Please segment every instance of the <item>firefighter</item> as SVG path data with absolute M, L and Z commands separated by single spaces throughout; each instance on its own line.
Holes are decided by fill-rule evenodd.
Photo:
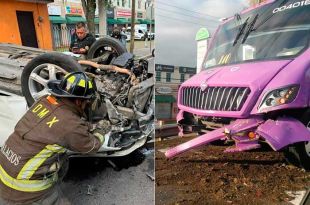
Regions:
M 66 150 L 84 153 L 96 153 L 103 143 L 105 133 L 100 130 L 95 130 L 95 132 L 90 132 L 91 125 L 82 118 L 84 113 L 83 111 L 89 102 L 95 91 L 92 83 L 83 72 L 68 73 L 62 81 L 57 80 L 49 81 L 47 85 L 52 95 L 44 96 L 32 106 L 29 109 L 17 124 L 13 132 L 9 137 L 1 149 L 0 156 L 0 204 L 62 204 L 71 204 L 62 194 L 59 188 L 59 183 L 64 174 L 67 164 Z

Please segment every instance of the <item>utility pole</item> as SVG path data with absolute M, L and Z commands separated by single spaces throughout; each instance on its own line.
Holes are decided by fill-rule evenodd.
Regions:
M 150 1 L 151 5 L 151 16 L 150 29 L 150 33 L 152 33 L 152 25 L 154 17 L 153 10 L 153 5 L 152 1 Z M 150 39 L 150 53 L 152 53 L 152 44 L 151 46 L 152 39 Z M 155 41 L 155 36 L 154 39 Z
M 153 8 L 154 4 L 153 6 L 153 0 L 147 0 L 145 5 L 147 5 L 147 18 L 150 18 L 150 26 L 149 33 L 152 33 L 152 24 L 154 17 Z M 152 39 L 150 39 L 150 53 L 152 53 Z
M 131 32 L 130 47 L 130 53 L 133 53 L 134 47 L 134 39 L 135 35 L 134 37 L 135 31 L 135 0 L 132 0 L 132 4 L 131 17 Z

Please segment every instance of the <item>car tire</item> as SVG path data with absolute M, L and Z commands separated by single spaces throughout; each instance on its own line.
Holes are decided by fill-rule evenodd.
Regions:
M 94 42 L 90 48 L 87 55 L 87 59 L 92 59 L 97 58 L 101 56 L 106 52 L 110 52 L 111 54 L 107 60 L 106 62 L 102 62 L 102 63 L 107 64 L 109 64 L 113 58 L 118 56 L 126 52 L 127 52 L 127 50 L 122 43 L 118 40 L 114 38 L 107 36 L 105 36 Z
M 291 145 L 287 147 L 284 151 L 284 155 L 286 159 L 289 163 L 294 165 L 298 167 L 304 168 L 305 170 L 310 171 L 310 141 L 306 141 L 308 142 L 299 142 Z M 300 120 L 308 129 L 310 133 L 310 109 L 308 109 L 303 115 Z
M 46 91 L 48 93 L 47 87 L 42 84 L 38 81 L 46 82 L 47 80 L 56 79 L 60 80 L 66 72 L 82 71 L 82 68 L 74 58 L 70 56 L 55 52 L 51 53 L 47 53 L 37 56 L 27 63 L 23 70 L 21 77 L 21 81 L 22 93 L 26 100 L 29 107 L 41 96 L 37 94 L 41 92 L 43 96 Z M 55 75 L 49 72 L 53 68 Z

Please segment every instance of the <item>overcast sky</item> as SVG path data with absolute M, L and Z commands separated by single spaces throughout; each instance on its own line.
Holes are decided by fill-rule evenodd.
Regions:
M 155 18 L 156 22 L 155 27 L 156 39 L 155 37 L 156 57 L 156 64 L 161 64 L 191 67 L 196 67 L 196 43 L 195 39 L 196 33 L 201 27 L 206 27 L 212 35 L 220 22 L 219 19 L 232 16 L 236 13 L 248 7 L 248 0 L 168 0 L 170 1 L 162 0 L 155 0 Z

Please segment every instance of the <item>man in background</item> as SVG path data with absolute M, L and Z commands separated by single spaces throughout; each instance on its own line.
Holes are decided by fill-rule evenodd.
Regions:
M 87 32 L 87 28 L 85 23 L 84 22 L 80 22 L 76 24 L 76 26 L 75 31 L 71 37 L 71 41 L 69 51 L 70 51 L 76 54 L 82 54 L 86 55 L 88 51 L 91 46 L 96 40 L 92 35 Z
M 111 37 L 116 39 L 120 41 L 125 48 L 126 48 L 126 41 L 127 37 L 125 33 L 125 28 L 120 29 L 117 27 L 116 26 L 113 30 L 113 31 L 111 35 Z
M 113 31 L 111 35 L 111 37 L 117 39 L 117 40 L 121 40 L 121 33 L 119 28 L 118 27 L 114 27 Z
M 126 41 L 127 37 L 126 33 L 126 29 L 124 26 L 121 31 L 121 41 L 125 48 L 126 48 Z
M 149 32 L 145 31 L 144 36 L 144 45 L 146 49 L 147 47 L 148 37 L 148 33 Z

